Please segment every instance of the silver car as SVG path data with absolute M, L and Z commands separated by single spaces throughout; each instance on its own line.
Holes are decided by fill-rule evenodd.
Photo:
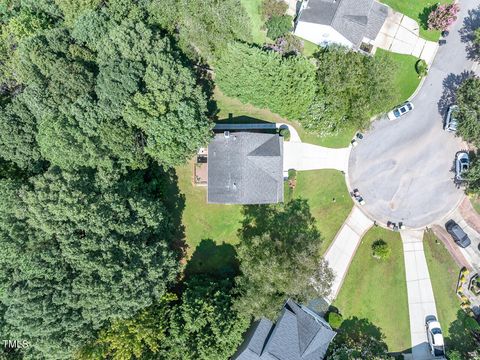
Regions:
M 458 110 L 458 106 L 456 105 L 451 105 L 448 110 L 447 116 L 446 118 L 444 130 L 452 132 L 456 132 L 458 123 L 458 121 L 456 117 Z
M 462 174 L 468 171 L 470 165 L 470 161 L 468 153 L 465 151 L 460 151 L 456 154 L 455 161 L 455 179 L 458 181 L 464 181 Z

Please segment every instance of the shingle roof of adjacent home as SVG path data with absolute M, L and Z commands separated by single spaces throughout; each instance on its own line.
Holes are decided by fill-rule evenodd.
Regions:
M 274 326 L 270 321 L 263 319 L 256 323 L 249 331 L 245 337 L 245 341 L 234 356 L 233 359 L 238 360 L 319 360 L 323 359 L 327 351 L 329 344 L 336 334 L 322 318 L 311 310 L 292 301 L 288 300 L 283 309 L 280 317 Z
M 246 132 L 235 132 L 226 137 L 223 133 L 215 135 L 208 148 L 208 203 L 237 204 L 254 204 L 275 203 L 283 201 L 283 139 L 277 134 L 273 134 Z
M 388 7 L 373 0 L 309 0 L 305 9 L 302 10 L 299 17 L 299 21 L 333 26 L 332 27 L 355 45 L 359 46 L 364 37 L 374 40 L 383 25 L 388 14 Z

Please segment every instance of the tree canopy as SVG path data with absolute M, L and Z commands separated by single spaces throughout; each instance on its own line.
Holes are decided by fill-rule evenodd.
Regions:
M 3 317 L 11 338 L 27 339 L 35 347 L 31 350 L 57 357 L 64 357 L 88 338 L 109 319 L 130 317 L 132 313 L 148 306 L 163 295 L 176 278 L 178 271 L 178 261 L 169 246 L 174 230 L 161 198 L 159 183 L 163 181 L 155 172 L 147 173 L 140 171 L 129 173 L 128 179 L 119 174 L 88 171 L 81 173 L 69 173 L 54 167 L 43 174 L 33 177 L 24 185 L 5 179 L 0 181 L 0 274 L 2 285 L 0 300 L 7 308 Z
M 216 82 L 226 95 L 239 98 L 243 102 L 252 104 L 262 108 L 268 108 L 272 111 L 288 118 L 296 119 L 306 111 L 314 98 L 316 90 L 315 65 L 304 57 L 298 56 L 284 57 L 275 51 L 265 50 L 242 43 L 230 44 L 215 67 Z
M 238 300 L 236 304 L 240 311 L 252 315 L 256 318 L 264 316 L 275 320 L 283 304 L 287 298 L 292 298 L 298 301 L 303 302 L 328 295 L 333 277 L 333 273 L 321 256 L 320 251 L 322 240 L 306 200 L 297 199 L 289 202 L 284 205 L 265 205 L 244 207 L 245 218 L 239 233 L 241 240 L 237 248 L 241 274 L 237 279 L 238 286 L 242 296 Z
M 477 77 L 471 77 L 464 81 L 458 89 L 456 94 L 458 109 L 458 123 L 459 121 L 457 132 L 464 140 L 472 143 L 479 147 L 480 143 L 480 79 Z

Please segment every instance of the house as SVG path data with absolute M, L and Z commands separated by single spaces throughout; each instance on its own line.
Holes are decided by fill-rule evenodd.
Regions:
M 324 46 L 334 44 L 342 45 L 347 47 L 369 51 L 388 15 L 388 7 L 374 0 L 307 0 L 302 3 L 297 17 L 294 34 L 315 44 Z
M 216 134 L 208 147 L 208 203 L 233 204 L 258 204 L 277 203 L 283 201 L 283 138 L 276 133 L 249 132 L 243 131 L 234 132 L 226 131 Z
M 285 304 L 280 316 L 275 325 L 268 319 L 262 319 L 254 323 L 245 336 L 245 340 L 232 358 L 234 360 L 322 360 L 326 353 L 329 345 L 336 334 L 323 318 L 308 308 L 299 304 L 289 299 Z

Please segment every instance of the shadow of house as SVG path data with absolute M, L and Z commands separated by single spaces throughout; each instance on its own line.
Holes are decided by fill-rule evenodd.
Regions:
M 212 239 L 203 239 L 197 247 L 187 264 L 185 270 L 186 277 L 198 274 L 207 274 L 213 277 L 220 278 L 231 278 L 235 276 L 239 273 L 239 265 L 235 248 L 229 244 L 223 243 L 219 245 L 215 243 Z
M 466 44 L 466 50 L 468 59 L 475 60 L 480 60 L 480 46 L 474 42 L 475 38 L 475 30 L 480 29 L 480 7 L 468 11 L 468 16 L 464 18 L 463 26 L 459 32 L 461 37 L 461 41 Z
M 215 122 L 217 124 L 274 124 L 274 123 L 245 115 L 235 116 L 234 117 L 232 113 L 229 113 L 229 117 L 224 119 L 220 119 Z

